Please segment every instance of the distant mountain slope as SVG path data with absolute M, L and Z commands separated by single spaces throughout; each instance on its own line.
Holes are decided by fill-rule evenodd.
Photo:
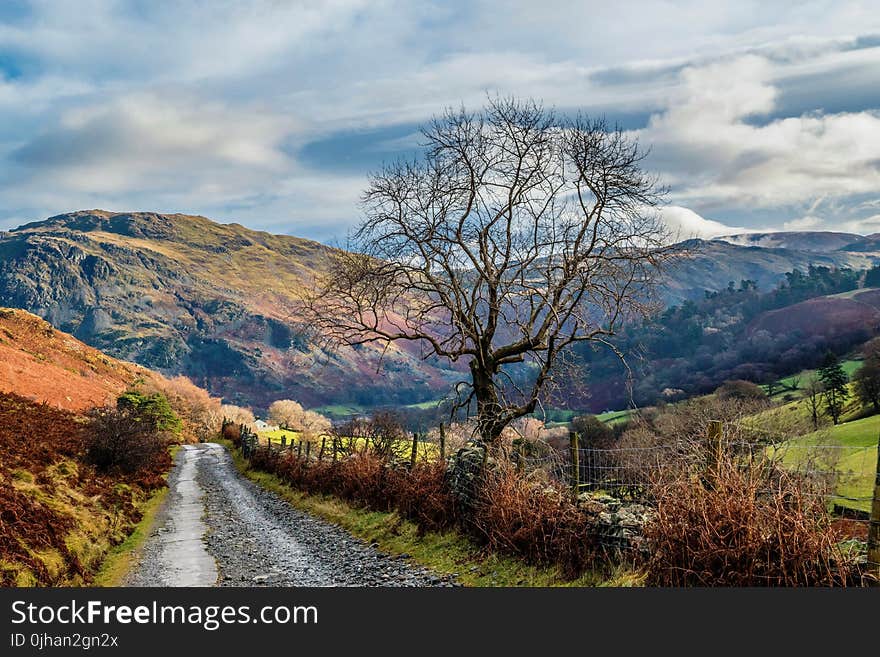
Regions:
M 880 253 L 880 234 L 873 234 L 864 237 L 852 243 L 845 246 L 842 250 L 860 253 Z
M 858 242 L 863 239 L 861 235 L 849 233 L 816 231 L 787 231 L 785 232 L 759 233 L 750 233 L 719 237 L 715 239 L 740 246 L 753 246 L 767 248 L 777 248 L 815 252 L 826 252 L 836 251 Z
M 803 336 L 823 336 L 830 339 L 858 339 L 865 340 L 880 333 L 880 310 L 870 302 L 876 299 L 876 295 L 864 293 L 847 298 L 838 296 L 815 298 L 761 315 L 748 327 L 748 334 L 753 335 L 759 331 L 766 331 L 770 336 L 796 332 Z
M 201 385 L 231 401 L 264 407 L 278 397 L 292 397 L 309 404 L 343 401 L 370 403 L 421 401 L 448 389 L 451 373 L 421 360 L 417 346 L 394 346 L 385 353 L 382 373 L 376 373 L 377 348 L 365 347 L 357 354 L 350 349 L 328 354 L 314 351 L 307 340 L 309 329 L 301 324 L 296 314 L 297 299 L 328 264 L 331 248 L 307 240 L 253 231 L 236 224 L 218 224 L 203 217 L 149 213 L 115 213 L 97 210 L 64 214 L 0 234 L 0 305 L 27 309 L 87 343 L 110 354 L 170 374 L 185 374 Z
M 725 288 L 732 280 L 737 286 L 742 279 L 755 280 L 761 290 L 772 290 L 784 277 L 785 273 L 798 269 L 805 272 L 810 265 L 834 267 L 869 268 L 880 260 L 876 254 L 838 251 L 823 252 L 785 248 L 771 248 L 738 245 L 720 240 L 692 240 L 682 243 L 690 252 L 690 257 L 679 260 L 671 269 L 664 282 L 664 295 L 668 303 L 678 303 L 685 299 L 701 298 L 706 290 L 714 291 Z M 835 239 L 831 242 L 835 244 L 841 240 Z
M 156 375 L 142 367 L 114 359 L 58 330 L 40 318 L 25 311 L 0 308 L 0 392 L 13 393 L 36 402 L 44 402 L 64 410 L 81 411 L 115 400 L 116 396 L 140 378 L 149 379 Z
M 334 250 L 313 241 L 250 230 L 237 224 L 219 224 L 199 216 L 143 212 L 117 213 L 95 210 L 65 214 L 0 233 L 0 305 L 25 309 L 109 355 L 171 375 L 182 374 L 226 400 L 264 408 L 276 398 L 291 397 L 309 405 L 350 403 L 367 406 L 421 402 L 445 394 L 462 375 L 443 361 L 423 361 L 418 344 L 395 344 L 383 353 L 380 346 L 319 352 L 310 340 L 311 330 L 297 314 L 298 301 L 327 267 Z M 788 238 L 773 237 L 772 244 L 792 243 L 803 249 L 737 245 L 721 240 L 685 242 L 693 257 L 679 260 L 661 284 L 667 304 L 703 297 L 706 290 L 725 289 L 730 281 L 756 280 L 760 289 L 770 290 L 793 269 L 805 270 L 812 264 L 833 267 L 869 267 L 879 258 L 871 252 L 817 251 L 821 244 L 830 249 L 858 235 L 798 233 Z

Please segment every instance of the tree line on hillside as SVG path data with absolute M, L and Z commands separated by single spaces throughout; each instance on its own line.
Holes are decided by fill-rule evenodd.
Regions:
M 633 378 L 632 398 L 638 406 L 710 392 L 727 380 L 743 379 L 761 383 L 769 383 L 787 374 L 820 365 L 827 352 L 841 354 L 872 337 L 868 326 L 832 336 L 805 334 L 797 329 L 773 334 L 763 330 L 748 331 L 750 323 L 762 314 L 813 298 L 855 290 L 864 272 L 811 265 L 806 273 L 798 271 L 790 272 L 776 289 L 762 293 L 753 280 L 745 280 L 716 292 L 706 292 L 703 299 L 668 308 L 644 321 L 625 326 L 614 339 L 616 349 L 627 355 Z M 588 395 L 578 397 L 576 388 L 560 396 L 569 406 L 592 407 L 596 410 L 627 406 L 630 400 L 626 387 L 605 385 L 623 380 L 629 375 L 617 355 L 609 350 L 574 347 L 579 366 L 589 379 Z

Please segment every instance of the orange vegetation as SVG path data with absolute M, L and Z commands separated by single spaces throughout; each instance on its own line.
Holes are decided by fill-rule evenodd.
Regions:
M 138 379 L 159 380 L 159 376 L 140 366 L 117 360 L 56 329 L 38 317 L 22 310 L 0 309 L 0 392 L 11 392 L 36 402 L 44 402 L 64 410 L 81 411 L 113 401 L 115 397 Z

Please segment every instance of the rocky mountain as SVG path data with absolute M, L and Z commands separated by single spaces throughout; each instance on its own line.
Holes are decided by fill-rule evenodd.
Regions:
M 136 362 L 166 374 L 182 374 L 228 401 L 264 408 L 276 398 L 291 397 L 309 405 L 353 403 L 363 405 L 421 402 L 445 394 L 461 374 L 441 361 L 424 361 L 418 345 L 396 344 L 383 353 L 378 346 L 324 351 L 314 348 L 309 329 L 297 314 L 298 301 L 328 264 L 332 248 L 305 239 L 250 230 L 238 224 L 220 224 L 198 216 L 142 212 L 118 213 L 95 210 L 64 214 L 0 234 L 0 305 L 28 310 L 85 343 L 119 359 Z M 756 241 L 773 247 L 736 244 L 723 240 L 685 242 L 691 257 L 680 259 L 663 282 L 667 303 L 677 303 L 746 279 L 756 280 L 760 289 L 771 289 L 792 269 L 805 269 L 812 264 L 833 267 L 868 267 L 878 260 L 876 252 L 847 249 L 865 238 L 855 235 L 814 233 L 766 234 Z
M 114 213 L 97 210 L 68 213 L 0 234 L 0 305 L 23 308 L 48 320 L 52 325 L 109 354 L 169 374 L 183 374 L 231 402 L 264 407 L 278 397 L 290 397 L 312 405 L 330 402 L 386 403 L 423 401 L 448 388 L 454 374 L 421 359 L 417 347 L 394 346 L 384 353 L 382 373 L 377 373 L 378 349 L 344 350 L 328 353 L 314 350 L 296 313 L 297 299 L 326 265 L 332 249 L 313 241 L 249 230 L 237 224 L 219 224 L 198 216 L 145 213 Z

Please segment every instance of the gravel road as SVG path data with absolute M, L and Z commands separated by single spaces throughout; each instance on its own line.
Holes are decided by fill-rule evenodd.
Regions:
M 185 446 L 179 452 L 169 480 L 169 493 L 158 514 L 151 533 L 124 584 L 135 586 L 449 586 L 452 582 L 403 559 L 386 555 L 337 526 L 298 510 L 274 494 L 240 476 L 223 446 L 212 443 Z

